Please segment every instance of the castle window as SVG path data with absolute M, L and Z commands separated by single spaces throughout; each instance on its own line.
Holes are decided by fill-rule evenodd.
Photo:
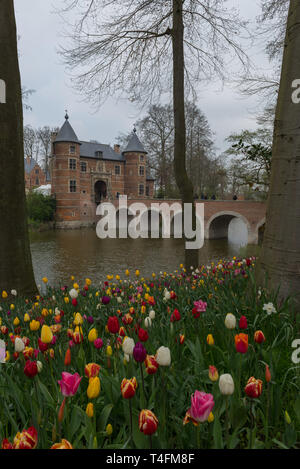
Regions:
M 140 162 L 144 162 L 144 155 L 140 155 Z
M 149 186 L 146 186 L 146 196 L 149 196 Z
M 36 169 L 35 172 L 35 174 L 39 174 L 39 169 Z
M 139 166 L 139 176 L 144 176 L 144 166 Z
M 69 169 L 72 170 L 76 170 L 76 159 L 69 159 Z
M 139 195 L 144 195 L 144 186 L 145 185 L 141 184 L 139 186 Z
M 72 193 L 76 192 L 76 180 L 70 180 L 69 184 L 70 192 L 74 192 Z
M 102 158 L 103 154 L 103 152 L 98 150 L 99 151 L 95 151 L 95 156 L 99 158 Z
M 116 165 L 115 168 L 115 175 L 120 175 L 121 173 L 121 169 L 119 165 Z
M 39 185 L 39 178 L 36 178 L 35 183 L 37 185 Z
M 81 172 L 86 172 L 87 170 L 87 163 L 85 162 L 81 162 L 80 165 L 81 168 Z
M 76 149 L 75 145 L 70 145 L 69 149 L 69 153 L 71 154 L 75 154 L 76 150 Z

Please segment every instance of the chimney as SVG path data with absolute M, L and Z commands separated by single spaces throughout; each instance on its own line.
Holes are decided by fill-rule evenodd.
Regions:
M 115 153 L 121 154 L 120 153 L 120 145 L 119 144 L 115 144 L 114 147 L 114 149 Z

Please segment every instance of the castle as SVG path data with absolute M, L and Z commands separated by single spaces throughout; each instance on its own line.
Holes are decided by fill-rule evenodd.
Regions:
M 53 135 L 52 144 L 52 155 L 50 164 L 51 192 L 56 198 L 56 221 L 57 227 L 75 227 L 88 225 L 96 221 L 96 207 L 102 201 L 112 201 L 122 195 L 127 195 L 128 199 L 142 199 L 153 198 L 154 192 L 154 180 L 148 172 L 147 159 L 147 154 L 134 129 L 125 148 L 122 152 L 119 145 L 112 146 L 105 144 L 101 144 L 95 141 L 79 141 L 70 123 L 68 114 L 66 114 L 64 123 L 58 133 Z

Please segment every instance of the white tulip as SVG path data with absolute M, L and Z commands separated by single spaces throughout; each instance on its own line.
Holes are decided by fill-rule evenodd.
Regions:
M 124 353 L 124 354 L 128 355 L 132 355 L 133 354 L 133 350 L 135 345 L 135 343 L 133 339 L 128 337 L 125 337 L 122 344 L 122 349 Z
M 37 362 L 37 369 L 39 374 L 42 370 L 43 368 L 43 366 L 42 362 L 38 361 Z
M 149 315 L 150 319 L 153 320 L 155 319 L 155 311 L 154 310 L 150 310 Z
M 146 328 L 151 327 L 152 323 L 151 319 L 150 317 L 146 317 L 144 321 L 144 325 Z
M 13 289 L 12 291 L 11 289 L 11 293 L 13 296 L 17 296 L 17 291 Z
M 72 299 L 76 299 L 78 296 L 78 292 L 77 290 L 73 288 L 73 290 L 72 288 L 69 292 L 69 294 Z
M 222 374 L 219 379 L 219 387 L 221 394 L 226 395 L 230 395 L 234 393 L 234 384 L 232 376 L 229 374 Z
M 161 346 L 157 351 L 155 356 L 157 363 L 161 366 L 169 366 L 171 363 L 171 358 L 170 349 L 167 347 Z
M 117 297 L 117 302 L 120 303 L 122 302 L 122 298 L 121 297 Z
M 225 318 L 225 325 L 227 329 L 234 329 L 236 326 L 236 318 L 232 313 L 228 313 Z
M 19 353 L 24 351 L 25 347 L 25 345 L 22 339 L 18 337 L 15 340 L 15 352 Z

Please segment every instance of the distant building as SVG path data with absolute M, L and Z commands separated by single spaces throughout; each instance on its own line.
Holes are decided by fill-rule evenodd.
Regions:
M 154 188 L 154 179 L 150 176 L 147 166 L 147 154 L 134 129 L 130 137 L 127 147 L 122 152 L 119 145 L 112 146 L 94 141 L 79 141 L 69 121 L 69 116 L 66 114 L 64 123 L 59 132 L 53 135 L 53 154 L 51 158 L 50 170 L 52 193 L 56 198 L 56 221 L 66 225 L 80 225 L 95 221 L 95 217 L 97 205 L 103 201 L 112 201 L 122 195 L 127 195 L 128 199 L 138 199 L 153 198 Z
M 40 186 L 46 184 L 46 174 L 34 158 L 26 157 L 24 161 L 25 179 L 25 189 L 27 192 L 32 189 Z

